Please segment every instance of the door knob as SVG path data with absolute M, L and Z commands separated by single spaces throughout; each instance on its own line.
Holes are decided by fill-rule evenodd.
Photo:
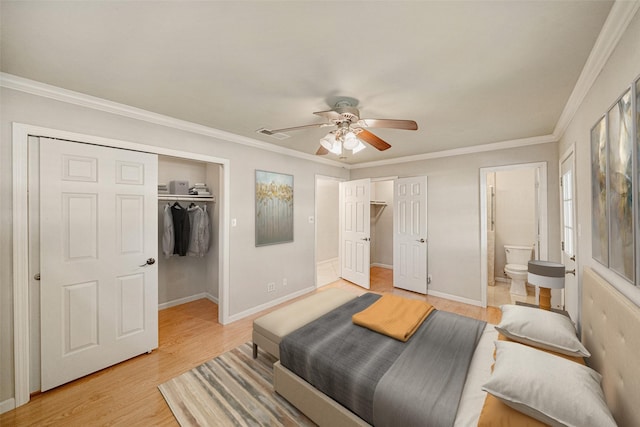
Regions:
M 370 238 L 366 237 L 367 238 L 363 238 L 360 240 L 369 241 L 370 241 Z
M 571 261 L 575 261 L 576 259 L 575 255 L 571 256 L 570 259 Z
M 147 259 L 146 263 L 142 265 L 140 265 L 140 267 L 144 267 L 148 265 L 152 265 L 156 262 L 154 258 L 150 258 L 148 259 Z
M 416 240 L 417 242 L 424 243 L 425 241 L 425 239 L 423 238 Z

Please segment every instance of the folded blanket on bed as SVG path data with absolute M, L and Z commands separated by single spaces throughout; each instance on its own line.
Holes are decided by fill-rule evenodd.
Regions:
M 406 342 L 415 332 L 423 322 L 435 309 L 432 305 L 424 301 L 414 300 L 390 294 L 386 294 L 377 301 L 364 310 L 351 316 L 353 323 L 391 337 L 403 342 Z

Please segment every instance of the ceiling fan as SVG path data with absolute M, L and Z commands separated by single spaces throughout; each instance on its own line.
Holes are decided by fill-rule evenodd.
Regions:
M 362 119 L 356 106 L 358 101 L 352 98 L 342 98 L 336 102 L 331 110 L 312 113 L 325 118 L 325 122 L 271 130 L 263 128 L 257 130 L 257 132 L 268 135 L 310 128 L 329 127 L 336 127 L 320 140 L 321 145 L 315 154 L 324 155 L 330 152 L 341 156 L 343 148 L 356 153 L 365 148 L 364 141 L 382 152 L 392 146 L 390 144 L 364 128 L 386 128 L 410 130 L 418 130 L 417 122 L 410 120 L 386 119 Z

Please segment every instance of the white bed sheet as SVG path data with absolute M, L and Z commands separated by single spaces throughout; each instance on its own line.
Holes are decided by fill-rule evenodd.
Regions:
M 494 362 L 494 355 L 495 342 L 498 338 L 498 333 L 492 324 L 487 324 L 482 334 L 472 358 L 463 390 L 454 425 L 459 427 L 476 426 L 478 422 L 484 403 L 487 393 L 482 390 L 483 384 L 487 382 L 491 375 L 491 367 Z

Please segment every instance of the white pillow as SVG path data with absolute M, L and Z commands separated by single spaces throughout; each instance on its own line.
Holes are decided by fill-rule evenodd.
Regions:
M 561 357 L 513 342 L 496 341 L 496 360 L 493 372 L 488 382 L 484 384 L 483 389 L 514 409 L 547 424 L 554 426 L 598 427 L 617 426 L 606 404 L 600 384 L 601 376 L 592 369 Z
M 537 308 L 515 305 L 501 305 L 502 317 L 501 321 L 495 328 L 503 335 L 515 341 L 575 357 L 589 357 L 590 354 L 577 337 L 575 328 L 572 322 L 568 317 L 561 314 Z

